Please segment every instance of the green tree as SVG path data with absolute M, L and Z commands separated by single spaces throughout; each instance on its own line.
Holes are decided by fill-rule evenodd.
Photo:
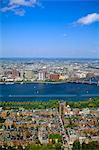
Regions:
M 95 141 L 93 141 L 88 144 L 88 149 L 93 150 L 99 150 L 99 142 Z
M 18 150 L 23 150 L 23 148 L 20 144 L 18 147 Z
M 73 146 L 72 150 L 80 150 L 80 142 L 79 141 L 75 141 L 73 144 Z
M 50 140 L 51 138 L 54 144 L 56 140 L 59 142 L 63 141 L 62 140 L 62 136 L 59 134 L 50 134 L 49 137 Z
M 88 148 L 87 144 L 83 142 L 82 145 L 82 150 L 87 150 Z
M 63 150 L 62 145 L 61 143 L 57 143 L 56 145 L 55 143 L 55 150 Z

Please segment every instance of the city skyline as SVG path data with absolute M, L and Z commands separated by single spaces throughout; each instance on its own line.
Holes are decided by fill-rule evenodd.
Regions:
M 1 44 L 0 49 L 0 53 L 1 57 L 46 57 L 55 57 L 55 58 L 59 57 L 74 58 L 99 58 L 99 41 L 98 43 L 99 36 L 98 32 L 99 22 L 99 12 L 98 7 L 99 1 L 66 1 L 68 0 L 62 1 L 52 1 L 38 0 L 40 1 L 34 0 L 9 0 L 5 2 L 1 0 L 0 13 L 1 20 L 0 27 L 1 32 L 0 41 Z

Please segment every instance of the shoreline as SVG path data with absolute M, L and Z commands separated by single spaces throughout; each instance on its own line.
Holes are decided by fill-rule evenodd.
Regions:
M 90 81 L 84 81 L 86 82 L 80 81 L 42 81 L 44 82 L 40 81 L 36 81 L 30 82 L 32 81 L 22 82 L 24 81 L 20 82 L 0 82 L 0 85 L 6 84 L 4 85 L 9 84 L 57 84 L 70 83 L 81 84 L 85 84 L 94 85 L 92 84 L 97 85 L 99 84 L 99 80 L 98 82 L 94 82 L 90 83 Z

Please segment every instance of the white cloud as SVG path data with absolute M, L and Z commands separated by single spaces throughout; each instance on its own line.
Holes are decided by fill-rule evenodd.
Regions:
M 2 8 L 1 11 L 3 12 L 12 11 L 17 7 L 13 5 L 13 6 L 8 7 L 8 6 Z
M 76 21 L 77 24 L 87 25 L 91 24 L 95 22 L 99 22 L 99 14 L 95 13 L 91 13 L 93 14 L 88 14 L 88 15 L 81 18 Z
M 10 0 L 9 6 L 10 5 L 16 5 L 27 6 L 31 6 L 31 7 L 38 2 L 36 1 L 38 0 Z
M 22 10 L 19 10 L 15 11 L 15 14 L 20 16 L 24 16 L 25 12 L 23 8 Z
M 5 12 L 12 11 L 13 12 L 17 15 L 23 16 L 25 14 L 25 10 L 24 7 L 33 7 L 38 4 L 38 0 L 8 0 L 8 2 L 2 7 L 0 9 L 1 12 Z M 4 3 L 5 0 L 2 0 L 1 3 L 1 4 Z

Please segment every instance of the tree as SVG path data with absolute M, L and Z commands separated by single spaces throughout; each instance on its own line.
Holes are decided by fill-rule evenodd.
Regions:
M 23 150 L 23 148 L 20 144 L 18 147 L 18 150 Z
M 53 145 L 56 141 L 57 140 L 59 142 L 63 141 L 62 140 L 62 136 L 59 134 L 50 134 L 49 137 L 49 139 L 52 139 L 53 143 Z
M 88 145 L 87 144 L 83 142 L 82 145 L 82 150 L 87 150 L 88 149 Z
M 95 141 L 93 141 L 88 144 L 88 149 L 93 150 L 98 150 L 99 148 L 99 142 Z
M 0 118 L 0 123 L 4 123 L 5 121 L 5 119 L 1 117 Z
M 75 141 L 73 144 L 73 146 L 72 150 L 80 150 L 80 142 L 79 141 Z
M 61 143 L 57 143 L 56 145 L 55 143 L 55 150 L 62 150 L 62 149 L 61 145 L 62 147 Z

